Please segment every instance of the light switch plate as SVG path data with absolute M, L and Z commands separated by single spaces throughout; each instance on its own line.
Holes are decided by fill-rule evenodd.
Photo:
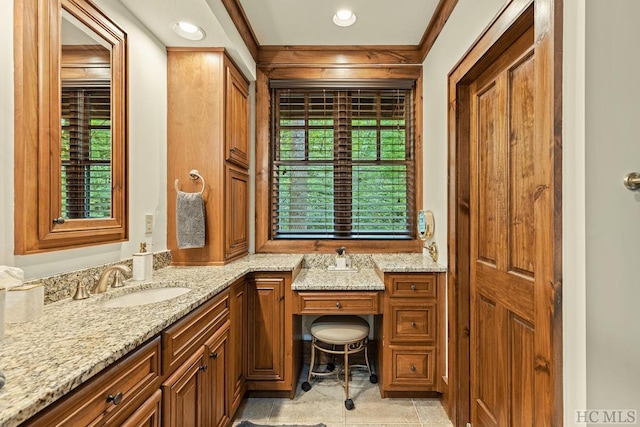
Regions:
M 153 214 L 146 214 L 145 217 L 145 234 L 152 234 L 153 232 Z

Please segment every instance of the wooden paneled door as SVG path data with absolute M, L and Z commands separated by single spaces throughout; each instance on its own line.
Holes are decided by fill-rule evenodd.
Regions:
M 556 180 L 560 158 L 555 138 L 554 79 L 552 48 L 548 46 L 549 28 L 537 21 L 549 19 L 543 4 L 554 5 L 550 0 L 537 1 L 513 1 L 506 7 L 493 30 L 503 32 L 480 39 L 475 48 L 485 52 L 481 55 L 471 53 L 461 64 L 466 72 L 456 83 L 456 161 L 457 171 L 454 221 L 457 240 L 466 239 L 466 243 L 457 243 L 454 255 L 455 272 L 453 277 L 455 329 L 461 331 L 454 342 L 458 384 L 468 380 L 468 413 L 457 411 L 468 419 L 456 419 L 458 426 L 470 421 L 472 426 L 534 426 L 561 425 L 561 348 L 560 271 L 559 209 L 557 196 L 560 190 L 560 182 Z M 461 361 L 469 364 L 466 376 Z M 468 348 L 461 345 L 467 337 Z
M 472 426 L 533 426 L 534 387 L 533 352 L 536 325 L 534 301 L 535 279 L 535 173 L 533 139 L 535 83 L 533 64 L 533 28 L 529 28 L 497 61 L 496 66 L 490 67 L 470 84 L 471 200 L 471 376 Z

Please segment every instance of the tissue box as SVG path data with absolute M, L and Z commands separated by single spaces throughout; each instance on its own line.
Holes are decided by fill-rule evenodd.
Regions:
M 6 295 L 5 318 L 5 323 L 19 323 L 31 321 L 43 315 L 44 304 L 44 284 L 40 283 L 26 284 L 9 288 Z

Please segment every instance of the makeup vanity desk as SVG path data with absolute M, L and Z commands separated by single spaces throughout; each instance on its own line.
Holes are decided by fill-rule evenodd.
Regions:
M 433 396 L 443 392 L 444 384 L 446 348 L 445 285 L 446 267 L 439 265 L 421 254 L 372 254 L 373 266 L 361 267 L 356 271 L 342 271 L 319 268 L 302 269 L 292 284 L 294 296 L 292 315 L 356 314 L 361 315 L 373 315 L 374 344 L 377 348 L 376 368 L 382 397 L 418 397 Z

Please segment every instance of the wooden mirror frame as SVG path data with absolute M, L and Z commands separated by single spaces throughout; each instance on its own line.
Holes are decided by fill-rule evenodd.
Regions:
M 15 254 L 26 254 L 123 241 L 128 238 L 127 202 L 127 86 L 126 33 L 87 0 L 15 0 L 14 6 L 15 124 Z M 112 148 L 112 217 L 101 219 L 70 219 L 59 225 L 52 220 L 60 216 L 60 171 L 61 106 L 61 12 L 63 7 L 111 45 L 111 126 Z

